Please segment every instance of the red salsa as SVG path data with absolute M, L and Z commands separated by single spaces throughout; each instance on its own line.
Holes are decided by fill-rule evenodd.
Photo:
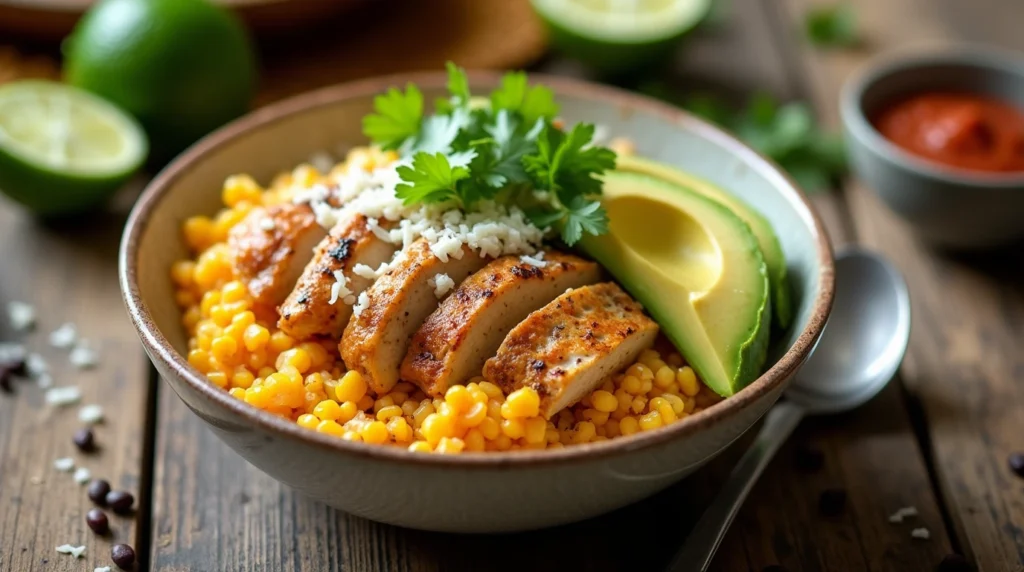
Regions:
M 882 110 L 872 122 L 881 134 L 895 144 L 916 155 L 951 167 L 988 172 L 1003 172 L 1024 171 L 1024 113 L 1007 103 L 982 95 L 963 93 L 927 92 L 904 99 Z

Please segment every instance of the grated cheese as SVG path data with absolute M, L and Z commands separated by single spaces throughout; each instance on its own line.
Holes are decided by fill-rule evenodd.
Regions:
M 85 340 L 80 340 L 71 351 L 69 357 L 70 363 L 78 369 L 86 369 L 94 367 L 98 362 L 98 355 L 96 351 L 88 347 Z
M 74 468 L 74 460 L 68 456 L 64 458 L 59 458 L 54 461 L 54 468 L 59 471 L 64 472 L 71 472 Z
M 80 467 L 76 469 L 73 475 L 75 482 L 81 485 L 87 483 L 91 479 L 91 475 L 90 470 L 84 467 Z
M 107 566 L 103 566 L 105 567 L 99 567 L 95 568 L 93 572 L 111 572 L 111 567 Z
M 65 323 L 57 329 L 52 332 L 49 337 L 49 342 L 53 347 L 64 349 L 72 347 L 75 343 L 77 339 L 77 332 L 75 326 L 70 323 Z
M 28 374 L 32 377 L 37 379 L 48 373 L 48 364 L 42 356 L 36 353 L 30 353 L 26 358 L 25 366 Z
M 889 517 L 889 521 L 893 523 L 899 523 L 903 521 L 906 517 L 916 516 L 918 512 L 915 506 L 907 506 L 899 509 Z
M 27 353 L 25 348 L 22 344 L 8 343 L 0 343 L 0 363 L 7 363 L 7 364 L 20 362 L 27 359 Z
M 93 404 L 83 406 L 79 411 L 78 417 L 80 422 L 90 425 L 97 424 L 103 420 L 104 414 L 101 406 Z
M 36 312 L 34 307 L 27 303 L 19 301 L 10 301 L 7 305 L 7 311 L 10 325 L 14 330 L 19 332 L 26 331 L 33 327 L 36 321 Z
M 61 406 L 71 405 L 78 402 L 81 397 L 80 389 L 76 386 L 61 387 L 52 388 L 47 391 L 45 395 L 45 402 L 50 405 Z
M 524 255 L 520 256 L 520 261 L 526 264 L 531 265 L 535 267 L 542 268 L 546 267 L 547 263 L 544 259 L 544 251 L 539 251 L 534 255 Z
M 273 218 L 269 217 L 264 217 L 266 218 L 261 219 L 259 223 L 260 228 L 266 232 L 270 232 L 276 229 L 276 224 Z
M 47 389 L 52 387 L 53 383 L 52 376 L 48 373 L 44 372 L 37 376 L 36 379 L 37 386 L 42 389 Z
M 455 286 L 455 282 L 446 274 L 441 273 L 428 280 L 428 284 L 434 287 L 434 295 L 440 299 Z
M 369 299 L 368 295 L 365 291 L 360 293 L 356 303 L 353 307 L 353 314 L 358 317 L 369 304 Z
M 334 305 L 340 297 L 344 302 L 344 300 L 352 296 L 352 292 L 347 288 L 347 279 L 341 270 L 335 270 L 333 273 L 335 281 L 331 288 L 331 297 L 328 304 Z
M 913 538 L 926 540 L 930 538 L 930 531 L 926 528 L 922 527 L 920 528 L 916 528 L 911 531 L 911 537 Z
M 81 558 L 86 550 L 86 546 L 80 546 L 76 547 L 69 544 L 66 544 L 56 547 L 56 552 L 64 554 L 69 554 L 75 558 Z

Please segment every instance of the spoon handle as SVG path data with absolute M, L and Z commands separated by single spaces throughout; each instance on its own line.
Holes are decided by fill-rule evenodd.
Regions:
M 714 555 L 738 511 L 754 484 L 779 448 L 799 423 L 806 412 L 803 408 L 791 402 L 781 402 L 774 406 L 765 417 L 765 421 L 755 440 L 732 471 L 717 496 L 701 517 L 668 568 L 668 572 L 703 572 L 707 570 Z

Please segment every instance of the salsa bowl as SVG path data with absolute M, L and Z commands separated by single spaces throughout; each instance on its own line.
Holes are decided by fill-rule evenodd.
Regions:
M 152 362 L 173 391 L 216 435 L 256 467 L 308 497 L 370 520 L 425 530 L 490 533 L 534 529 L 581 520 L 619 508 L 660 491 L 702 466 L 748 430 L 779 398 L 818 340 L 831 309 L 834 281 L 832 252 L 821 222 L 802 193 L 778 167 L 726 133 L 676 108 L 608 87 L 540 75 L 531 78 L 552 88 L 567 122 L 586 121 L 601 125 L 612 134 L 633 140 L 639 154 L 675 166 L 728 190 L 758 209 L 774 226 L 786 259 L 794 296 L 794 317 L 788 330 L 775 333 L 764 373 L 741 391 L 713 406 L 665 427 L 620 438 L 557 449 L 433 455 L 345 440 L 314 432 L 251 406 L 210 383 L 185 357 L 187 340 L 169 276 L 171 264 L 187 255 L 180 233 L 182 222 L 192 215 L 214 213 L 220 200 L 220 184 L 227 176 L 243 172 L 263 181 L 325 149 L 365 144 L 359 120 L 371 110 L 373 97 L 392 86 L 417 83 L 428 102 L 443 94 L 447 78 L 443 73 L 423 73 L 371 79 L 322 89 L 259 110 L 211 134 L 184 153 L 155 178 L 139 200 L 126 227 L 120 251 L 120 283 L 129 315 Z M 484 89 L 497 85 L 499 75 L 480 72 L 470 75 L 471 88 Z

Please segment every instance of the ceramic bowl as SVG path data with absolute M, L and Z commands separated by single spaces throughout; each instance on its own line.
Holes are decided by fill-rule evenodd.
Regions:
M 842 91 L 840 108 L 852 168 L 855 174 L 925 240 L 940 246 L 961 249 L 993 247 L 1024 236 L 1024 173 L 988 174 L 951 168 L 914 156 L 888 141 L 871 125 L 870 120 L 883 107 L 911 94 L 930 91 L 965 91 L 993 96 L 1024 109 L 1024 58 L 1020 54 L 973 46 L 956 46 L 937 49 L 916 49 L 883 55 L 867 64 L 847 81 Z
M 708 461 L 752 426 L 778 398 L 817 341 L 830 311 L 833 293 L 833 261 L 828 239 L 817 216 L 791 180 L 774 165 L 727 134 L 672 107 L 607 87 L 539 75 L 533 78 L 554 88 L 566 120 L 598 122 L 615 134 L 632 138 L 641 154 L 675 164 L 737 193 L 764 213 L 778 230 L 796 295 L 796 319 L 790 331 L 779 336 L 767 372 L 731 399 L 669 426 L 629 437 L 556 450 L 466 454 L 455 456 L 410 453 L 404 449 L 349 442 L 312 432 L 248 405 L 207 382 L 183 357 L 187 345 L 169 276 L 171 263 L 188 255 L 179 238 L 182 221 L 191 215 L 216 212 L 224 177 L 245 171 L 262 181 L 307 159 L 319 150 L 362 144 L 361 119 L 371 108 L 373 96 L 393 85 L 417 82 L 429 102 L 444 91 L 445 75 L 432 73 L 379 78 L 327 88 L 264 108 L 215 132 L 184 153 L 154 179 L 139 200 L 126 227 L 120 253 L 120 280 L 128 311 L 149 356 L 170 388 L 226 443 L 255 466 L 303 494 L 353 514 L 381 522 L 434 531 L 493 532 L 534 529 L 588 518 L 642 499 L 682 479 Z M 470 83 L 477 92 L 496 86 L 498 75 L 474 72 Z

